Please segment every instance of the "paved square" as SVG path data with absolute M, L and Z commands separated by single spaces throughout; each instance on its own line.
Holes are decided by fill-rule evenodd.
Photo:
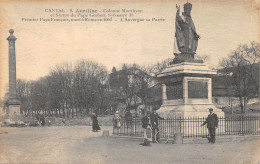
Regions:
M 140 140 L 134 140 L 115 138 L 111 137 L 107 138 L 101 137 L 103 132 L 92 132 L 90 126 L 63 126 L 59 127 L 36 127 L 14 128 L 0 128 L 0 163 L 80 163 L 78 164 L 87 163 L 116 163 L 120 164 L 131 163 L 190 163 L 194 164 L 199 163 L 259 163 L 260 143 L 260 137 L 244 137 L 225 139 L 217 139 L 217 144 L 208 144 L 206 140 L 191 140 L 181 145 L 165 144 L 153 144 L 149 147 L 139 145 Z M 110 134 L 112 133 L 112 127 L 100 127 L 104 130 L 109 130 Z

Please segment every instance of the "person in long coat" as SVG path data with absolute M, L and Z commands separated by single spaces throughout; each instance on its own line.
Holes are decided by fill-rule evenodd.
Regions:
M 207 118 L 206 121 L 202 124 L 200 125 L 202 126 L 206 124 L 207 124 L 207 126 L 210 138 L 208 138 L 210 144 L 211 143 L 215 143 L 215 131 L 217 127 L 218 129 L 218 118 L 216 114 L 212 112 L 214 111 L 213 110 L 211 107 L 209 110 L 210 113 Z
M 130 109 L 127 109 L 126 114 L 125 112 L 125 117 L 127 128 L 131 127 L 132 129 L 132 112 L 131 114 Z
M 150 114 L 151 113 L 147 112 L 147 115 L 142 118 L 142 126 L 144 133 L 144 143 L 143 143 L 140 145 L 146 146 L 150 146 L 150 143 L 152 139 L 152 132 L 151 127 Z
M 96 113 L 95 113 L 91 116 L 92 124 L 92 128 L 93 132 L 98 132 L 96 131 L 100 130 L 99 123 L 98 125 L 98 121 Z
M 121 118 L 118 111 L 115 112 L 114 121 L 114 127 L 116 128 L 120 128 L 121 126 Z

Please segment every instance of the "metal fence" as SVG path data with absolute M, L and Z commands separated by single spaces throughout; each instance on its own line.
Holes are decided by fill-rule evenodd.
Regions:
M 173 137 L 175 133 L 182 133 L 183 137 L 187 138 L 190 137 L 208 137 L 208 130 L 206 126 L 200 126 L 207 118 L 191 117 L 184 118 L 178 117 L 171 119 L 159 120 L 159 129 L 163 133 L 159 133 L 161 138 L 168 136 Z M 218 127 L 216 130 L 216 136 L 233 135 L 243 135 L 252 134 L 250 135 L 260 134 L 260 116 L 249 116 L 239 115 L 241 116 L 223 117 L 218 117 L 218 122 L 219 120 Z M 113 119 L 113 134 L 116 135 L 129 136 L 142 137 L 143 135 L 142 122 L 142 118 L 134 118 L 131 120 L 127 120 L 124 118 L 119 119 L 121 120 Z

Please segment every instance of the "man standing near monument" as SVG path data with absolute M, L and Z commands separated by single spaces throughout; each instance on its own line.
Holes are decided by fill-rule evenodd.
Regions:
M 177 11 L 176 16 L 175 26 L 176 30 L 175 35 L 177 43 L 178 49 L 183 55 L 191 55 L 193 58 L 196 51 L 198 44 L 198 40 L 200 37 L 197 33 L 192 19 L 190 13 L 191 13 L 192 5 L 191 3 L 187 2 L 188 3 L 184 4 L 184 11 L 182 14 L 182 16 L 180 16 L 180 6 L 179 6 L 176 4 Z
M 208 138 L 210 144 L 211 143 L 215 143 L 215 131 L 217 127 L 218 129 L 218 118 L 216 114 L 212 112 L 214 111 L 213 110 L 211 107 L 209 110 L 210 113 L 207 118 L 205 122 L 202 124 L 200 125 L 202 126 L 206 124 L 207 124 L 207 127 L 209 132 L 210 138 Z
M 151 120 L 152 132 L 152 140 L 154 143 L 155 139 L 155 133 L 158 132 L 159 130 L 159 124 L 158 126 L 159 122 L 159 118 L 160 120 L 164 120 L 165 119 L 161 117 L 157 114 L 159 113 L 156 113 L 156 107 L 155 109 L 154 107 L 153 112 L 150 116 Z M 159 137 L 159 133 L 157 133 L 156 135 L 156 139 L 158 143 Z

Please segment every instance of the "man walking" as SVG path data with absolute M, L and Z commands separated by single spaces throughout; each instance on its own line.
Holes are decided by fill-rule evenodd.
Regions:
M 151 119 L 152 133 L 152 141 L 155 142 L 155 133 L 159 131 L 159 127 L 158 122 L 159 118 L 160 120 L 164 120 L 165 119 L 161 117 L 157 114 L 159 113 L 156 113 L 156 109 L 154 107 L 153 112 L 151 115 Z M 159 133 L 157 133 L 156 137 L 157 143 L 159 139 Z
M 217 127 L 218 129 L 218 118 L 216 114 L 212 112 L 214 111 L 213 110 L 211 107 L 209 110 L 210 113 L 207 118 L 205 122 L 202 124 L 200 125 L 202 126 L 206 124 L 207 124 L 207 127 L 209 132 L 210 138 L 208 138 L 210 144 L 211 143 L 215 143 L 215 131 Z

